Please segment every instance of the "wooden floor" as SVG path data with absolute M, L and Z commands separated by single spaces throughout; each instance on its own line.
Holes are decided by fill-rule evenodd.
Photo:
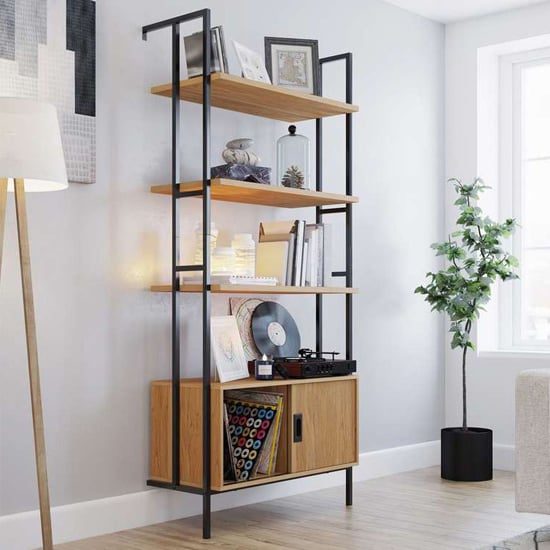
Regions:
M 202 541 L 200 516 L 57 546 L 57 550 L 154 550 L 198 549 L 205 547 L 246 550 L 250 549 L 271 550 L 278 548 L 294 549 L 429 550 L 461 549 L 470 550 L 543 525 L 550 524 L 550 516 L 519 514 L 514 511 L 514 474 L 497 471 L 492 482 L 465 484 L 441 481 L 438 468 L 430 468 L 355 484 L 354 507 L 344 507 L 344 488 L 330 489 L 219 512 L 213 514 L 213 538 L 209 541 Z

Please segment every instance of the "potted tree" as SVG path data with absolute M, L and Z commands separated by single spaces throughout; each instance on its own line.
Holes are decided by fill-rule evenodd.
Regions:
M 463 185 L 460 180 L 454 178 L 448 181 L 453 184 L 458 197 L 454 203 L 460 211 L 456 224 L 458 229 L 450 235 L 447 241 L 431 245 L 437 256 L 445 256 L 446 267 L 434 273 L 427 273 L 428 283 L 416 288 L 415 292 L 424 296 L 434 311 L 446 313 L 450 321 L 451 349 L 460 349 L 462 353 L 462 377 L 463 417 L 462 426 L 444 428 L 441 432 L 441 478 L 458 481 L 482 481 L 492 479 L 492 429 L 473 427 L 468 426 L 466 371 L 468 349 L 476 349 L 470 335 L 472 326 L 491 297 L 491 287 L 498 279 L 505 281 L 518 278 L 514 270 L 518 265 L 518 260 L 503 250 L 502 241 L 510 236 L 516 226 L 515 219 L 508 219 L 502 223 L 495 222 L 485 216 L 476 202 L 481 192 L 488 188 L 479 177 L 470 185 Z

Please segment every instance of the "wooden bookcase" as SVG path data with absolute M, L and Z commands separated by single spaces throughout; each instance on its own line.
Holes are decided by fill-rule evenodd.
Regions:
M 223 73 L 210 74 L 210 10 L 206 9 L 143 27 L 143 39 L 151 32 L 168 28 L 172 30 L 172 78 L 170 83 L 154 86 L 151 93 L 171 99 L 172 149 L 172 175 L 170 184 L 152 186 L 150 192 L 169 196 L 171 204 L 172 234 L 172 263 L 171 282 L 152 285 L 151 291 L 171 293 L 172 376 L 170 380 L 153 381 L 151 385 L 150 458 L 150 479 L 146 482 L 151 486 L 201 495 L 203 502 L 203 538 L 211 537 L 211 495 L 316 474 L 342 470 L 346 471 L 346 505 L 352 504 L 352 468 L 358 461 L 358 380 L 357 376 L 292 380 L 257 381 L 251 378 L 223 384 L 211 381 L 210 319 L 212 294 L 284 294 L 313 296 L 316 304 L 316 350 L 323 350 L 323 295 L 342 294 L 345 300 L 345 355 L 348 360 L 353 358 L 352 299 L 357 290 L 352 285 L 352 207 L 359 199 L 352 194 L 352 114 L 359 109 L 351 102 L 352 80 L 352 54 L 343 54 L 321 59 L 319 64 L 344 61 L 346 69 L 346 102 L 297 92 Z M 342 277 L 343 285 L 337 287 L 247 286 L 212 283 L 210 279 L 209 238 L 203 236 L 202 284 L 183 284 L 180 279 L 181 272 L 198 270 L 197 266 L 179 265 L 179 199 L 202 200 L 203 227 L 210 227 L 211 200 L 291 209 L 309 207 L 314 208 L 316 223 L 321 223 L 325 215 L 344 214 L 346 224 L 345 269 L 332 275 Z M 212 106 L 265 118 L 291 122 L 316 120 L 316 190 L 302 190 L 223 179 L 210 179 L 210 143 Z M 275 473 L 242 482 L 225 482 L 223 474 L 223 411 L 224 393 L 229 390 L 250 388 L 284 394 L 284 406 Z M 202 378 L 181 378 L 180 349 L 179 299 L 184 292 L 197 293 L 202 298 Z M 345 115 L 346 156 L 343 195 L 322 191 L 322 118 Z M 183 182 L 179 178 L 180 150 L 179 121 L 181 100 L 200 104 L 202 111 L 202 180 Z M 198 19 L 202 21 L 203 37 L 203 77 L 180 81 L 180 24 Z M 301 439 L 296 437 L 295 415 L 301 415 Z

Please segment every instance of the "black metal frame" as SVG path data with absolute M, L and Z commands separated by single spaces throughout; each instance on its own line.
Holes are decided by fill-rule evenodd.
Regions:
M 211 495 L 221 493 L 211 489 L 211 376 L 210 325 L 211 311 L 210 258 L 211 184 L 210 176 L 211 98 L 211 58 L 210 9 L 203 9 L 142 27 L 142 37 L 145 41 L 150 32 L 170 28 L 172 33 L 172 85 L 171 108 L 172 138 L 171 177 L 172 193 L 172 285 L 171 300 L 172 378 L 171 383 L 172 403 L 172 482 L 146 481 L 149 486 L 202 495 L 203 511 L 203 539 L 211 538 Z M 202 349 L 203 357 L 202 381 L 203 389 L 202 397 L 203 475 L 202 489 L 180 484 L 180 390 L 181 368 L 179 301 L 180 280 L 179 272 L 203 271 L 202 305 L 203 313 Z M 180 24 L 198 19 L 202 20 L 203 40 L 203 74 L 202 121 L 202 189 L 188 192 L 179 192 L 180 148 L 180 80 L 181 46 Z M 203 238 L 203 265 L 179 265 L 179 198 L 202 196 Z M 322 216 L 327 214 L 346 213 L 346 272 L 334 272 L 333 276 L 346 276 L 346 286 L 352 287 L 352 216 L 351 203 L 341 208 L 316 208 L 316 222 L 321 224 Z M 346 102 L 352 103 L 352 55 L 348 53 L 320 59 L 320 70 L 322 84 L 322 65 L 329 62 L 346 60 Z M 351 114 L 346 114 L 346 195 L 352 195 L 352 176 L 351 161 L 352 137 Z M 316 119 L 316 149 L 317 191 L 322 191 L 322 119 Z M 352 358 L 352 294 L 346 294 L 346 358 Z M 322 352 L 323 308 L 322 295 L 316 295 L 316 350 Z M 352 468 L 346 468 L 346 505 L 352 505 Z M 285 481 L 275 478 L 264 481 L 269 484 Z M 247 487 L 236 487 L 228 491 L 237 491 Z M 300 477 L 315 475 L 306 473 Z

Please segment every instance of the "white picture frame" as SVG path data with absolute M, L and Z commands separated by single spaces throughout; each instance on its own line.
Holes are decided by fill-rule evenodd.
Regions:
M 211 347 L 220 383 L 226 382 L 239 379 L 248 378 L 249 374 L 243 346 L 235 316 L 213 316 L 211 319 Z
M 267 71 L 263 58 L 260 54 L 233 40 L 233 44 L 241 67 L 242 73 L 245 78 L 264 83 L 271 84 L 271 80 Z

